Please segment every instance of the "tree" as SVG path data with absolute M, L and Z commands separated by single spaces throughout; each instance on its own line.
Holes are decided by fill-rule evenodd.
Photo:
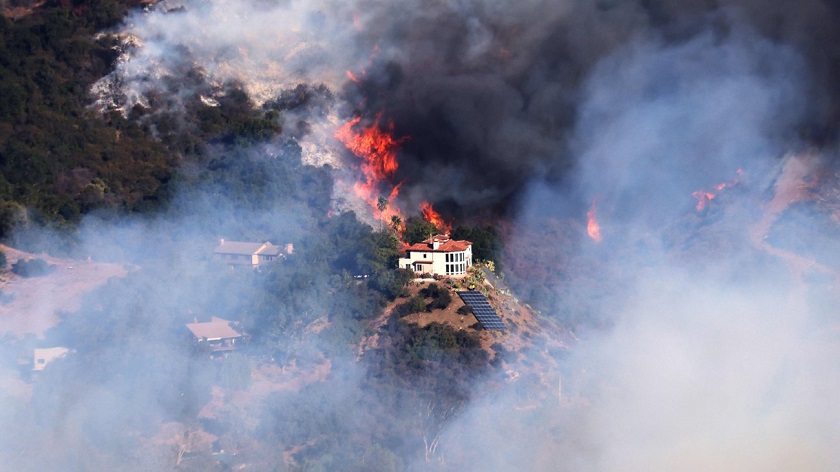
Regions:
M 377 207 L 380 213 L 380 232 L 382 229 L 383 218 L 385 210 L 388 208 L 389 203 L 386 197 L 380 195 L 377 202 Z
M 437 292 L 433 298 L 433 299 L 427 306 L 427 310 L 430 311 L 436 309 L 444 309 L 448 307 L 452 300 L 450 292 L 446 289 L 442 289 Z
M 391 221 L 390 226 L 392 230 L 395 234 L 399 234 L 400 230 L 402 226 L 402 220 L 400 216 L 398 215 L 394 215 L 391 217 Z
M 410 244 L 415 244 L 427 239 L 432 235 L 436 234 L 437 230 L 433 224 L 426 221 L 420 217 L 409 217 L 405 223 L 405 229 L 403 236 L 404 241 Z
M 56 268 L 42 259 L 37 258 L 28 261 L 23 259 L 19 260 L 12 265 L 12 272 L 23 277 L 33 277 L 45 275 L 51 272 Z
M 502 247 L 500 239 L 495 229 L 489 226 L 483 227 L 459 226 L 452 232 L 452 239 L 467 240 L 473 243 L 472 251 L 475 260 L 480 261 L 494 261 L 498 263 L 502 251 Z

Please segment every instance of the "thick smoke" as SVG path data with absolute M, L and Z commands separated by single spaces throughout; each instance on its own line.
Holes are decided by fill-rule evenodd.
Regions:
M 329 113 L 309 117 L 322 143 L 330 138 L 326 129 L 355 114 L 393 120 L 397 135 L 410 136 L 400 156 L 404 204 L 432 200 L 449 215 L 505 216 L 511 268 L 528 249 L 535 265 L 525 298 L 540 307 L 545 318 L 579 321 L 582 340 L 560 363 L 559 375 L 546 367 L 546 387 L 522 394 L 515 383 L 476 401 L 446 425 L 433 467 L 475 470 L 836 470 L 839 419 L 830 401 L 840 379 L 833 361 L 837 351 L 832 312 L 813 300 L 816 285 L 836 301 L 836 272 L 814 285 L 812 271 L 797 272 L 755 229 L 781 169 L 781 157 L 833 136 L 838 107 L 833 82 L 837 72 L 836 7 L 821 2 L 531 1 L 506 4 L 476 1 L 357 2 L 287 1 L 158 3 L 151 11 L 131 13 L 120 32 L 135 38 L 122 63 L 97 89 L 119 92 L 105 97 L 128 113 L 134 104 L 178 108 L 187 95 L 202 93 L 209 108 L 229 81 L 239 81 L 258 105 L 299 84 L 326 84 L 339 99 Z M 12 427 L 0 435 L 6 462 L 22 470 L 53 469 L 104 470 L 124 461 L 137 471 L 171 468 L 170 459 L 131 449 L 136 440 L 125 431 L 154 418 L 162 424 L 211 402 L 205 395 L 216 367 L 195 364 L 171 330 L 172 316 L 187 317 L 189 309 L 248 320 L 262 329 L 301 334 L 295 316 L 309 321 L 341 308 L 323 301 L 340 276 L 278 279 L 274 285 L 299 288 L 296 300 L 273 300 L 289 323 L 260 327 L 256 312 L 239 312 L 254 288 L 221 274 L 208 281 L 208 261 L 195 261 L 196 246 L 211 248 L 216 237 L 305 241 L 323 215 L 305 214 L 292 198 L 240 214 L 248 202 L 227 201 L 236 192 L 222 185 L 177 197 L 171 213 L 155 221 L 85 222 L 80 233 L 82 252 L 146 266 L 155 260 L 155 271 L 133 273 L 130 300 L 89 300 L 93 320 L 119 323 L 120 342 L 80 356 L 64 372 L 84 374 L 88 365 L 104 363 L 103 375 L 78 392 L 61 389 L 76 383 L 55 379 L 55 393 L 24 408 L 18 395 L 5 395 L 0 414 Z M 335 357 L 331 385 L 295 397 L 278 395 L 255 411 L 241 400 L 225 411 L 227 439 L 244 450 L 253 436 L 289 449 L 301 444 L 282 444 L 291 427 L 309 428 L 352 451 L 353 441 L 373 434 L 400 452 L 409 439 L 382 431 L 371 411 L 355 360 Z M 733 179 L 742 168 L 743 180 L 705 213 L 696 214 L 691 193 Z M 336 348 L 300 334 L 265 357 L 332 350 Z M 580 220 L 594 199 L 605 239 L 600 245 L 586 240 Z M 288 182 L 265 166 L 256 180 L 282 189 Z M 256 165 L 279 150 L 269 145 L 245 151 Z M 394 403 L 393 414 L 415 422 L 417 405 Z M 313 420 L 304 427 L 285 422 L 290 411 L 311 412 Z M 178 425 L 167 441 L 184 442 L 195 425 Z M 110 454 L 85 453 L 87 443 L 111 444 Z M 211 87 L 193 91 L 189 74 L 200 74 Z M 109 320 L 111 312 L 137 312 L 137 320 Z M 277 450 L 251 451 L 252 455 L 276 458 Z M 120 409 L 118 399 L 132 398 L 133 409 Z M 309 247 L 313 262 L 327 252 Z M 169 365 L 165 372 L 148 371 L 148 365 Z M 142 431 L 151 445 L 158 431 Z M 111 353 L 123 363 L 108 365 Z
M 407 143 L 401 162 L 405 193 L 409 199 L 433 197 L 467 213 L 509 203 L 536 174 L 560 181 L 579 158 L 569 131 L 581 119 L 591 119 L 579 107 L 588 100 L 585 80 L 595 72 L 614 92 L 613 100 L 625 100 L 641 94 L 668 94 L 665 90 L 627 90 L 627 82 L 639 82 L 632 76 L 615 75 L 616 52 L 630 43 L 641 49 L 657 43 L 694 47 L 701 54 L 725 53 L 730 57 L 718 67 L 751 67 L 741 73 L 776 80 L 787 73 L 813 75 L 796 93 L 793 115 L 802 122 L 786 122 L 785 134 L 812 133 L 815 126 L 827 123 L 834 95 L 824 88 L 837 55 L 824 47 L 835 33 L 823 22 L 832 11 L 818 3 L 791 10 L 781 3 L 754 5 L 728 1 L 726 5 L 689 6 L 686 2 L 564 2 L 529 2 L 506 6 L 490 6 L 482 2 L 437 3 L 418 11 L 401 6 L 384 10 L 372 26 L 373 36 L 385 38 L 369 81 L 361 86 L 366 113 L 381 112 L 396 122 L 398 133 L 415 137 Z M 801 54 L 801 60 L 772 62 L 768 71 L 758 58 L 770 59 L 767 45 L 759 42 L 736 51 L 693 45 L 700 34 L 708 47 L 745 34 L 747 29 L 785 46 L 778 51 L 786 56 Z M 717 100 L 733 100 L 736 96 L 700 98 L 704 90 L 692 91 L 702 103 L 685 103 L 678 111 L 690 116 L 691 108 Z M 669 56 L 656 59 L 663 74 L 678 74 L 684 71 L 668 70 Z M 639 86 L 669 88 L 667 75 Z M 612 104 L 605 101 L 598 113 L 608 113 Z M 739 94 L 736 83 L 723 92 Z M 815 36 L 804 36 L 798 28 L 808 28 Z M 746 127 L 755 117 L 743 116 Z M 646 131 L 663 135 L 667 129 Z M 806 106 L 808 115 L 796 113 Z M 670 125 L 673 135 L 680 130 Z M 583 165 L 599 165 L 587 160 Z
M 772 237 L 761 223 L 778 211 L 769 201 L 794 203 L 795 188 L 805 188 L 812 177 L 790 179 L 790 170 L 819 161 L 813 154 L 788 155 L 800 145 L 796 129 L 810 109 L 806 99 L 810 81 L 801 57 L 791 46 L 761 37 L 754 29 L 730 24 L 725 34 L 713 29 L 676 43 L 644 37 L 610 54 L 594 67 L 585 82 L 572 141 L 577 163 L 570 186 L 541 182 L 523 201 L 510 245 L 514 252 L 525 247 L 515 239 L 529 239 L 529 234 L 550 235 L 551 221 L 567 217 L 569 208 L 549 203 L 574 198 L 578 191 L 598 201 L 604 240 L 600 244 L 583 238 L 574 246 L 545 243 L 541 257 L 548 265 L 567 260 L 568 275 L 555 277 L 553 291 L 563 294 L 546 313 L 594 313 L 610 327 L 594 331 L 579 326 L 585 337 L 563 362 L 559 373 L 542 388 L 546 400 L 537 404 L 511 390 L 479 402 L 444 434 L 445 454 L 479 469 L 632 471 L 653 470 L 834 470 L 840 462 L 835 446 L 840 430 L 829 392 L 840 384 L 840 374 L 833 360 L 838 348 L 833 311 L 820 293 L 831 293 L 830 300 L 836 300 L 837 274 L 831 252 L 809 251 L 806 257 L 773 246 L 792 244 Z M 745 171 L 741 182 L 717 196 L 714 207 L 695 212 L 692 190 L 714 187 L 713 182 L 727 180 L 739 167 Z M 800 228 L 797 240 L 817 230 Z M 780 221 L 775 230 L 790 233 Z
M 788 65 L 791 74 L 807 73 L 811 78 L 798 97 L 809 112 L 789 131 L 811 138 L 831 137 L 836 109 L 833 81 L 837 68 L 836 33 L 831 20 L 837 16 L 836 8 L 815 0 L 797 4 L 739 1 L 721 2 L 551 2 L 535 1 L 505 5 L 480 2 L 291 2 L 189 2 L 157 5 L 153 11 L 131 14 L 121 32 L 130 35 L 138 46 L 130 48 L 108 83 L 122 91 L 117 105 L 145 103 L 153 90 L 173 89 L 167 81 L 180 84 L 178 93 L 190 93 L 179 77 L 196 70 L 218 86 L 230 80 L 240 81 L 258 104 L 299 83 L 323 83 L 342 96 L 345 105 L 334 111 L 347 118 L 359 112 L 371 120 L 379 113 L 396 124 L 396 134 L 410 137 L 401 156 L 401 169 L 394 182 L 403 181 L 404 208 L 414 208 L 423 199 L 443 204 L 445 212 L 458 216 L 504 209 L 521 194 L 534 174 L 561 180 L 577 158 L 569 146 L 570 131 L 579 117 L 579 104 L 586 99 L 582 84 L 601 60 L 638 39 L 669 44 L 685 43 L 699 34 L 711 35 L 706 41 L 720 41 L 747 28 L 771 41 L 783 44 L 802 57 L 801 63 Z M 326 126 L 334 128 L 340 120 L 333 111 Z M 612 76 L 610 80 L 619 91 L 624 78 Z M 359 84 L 348 80 L 346 70 L 358 78 Z M 322 146 L 327 141 L 323 133 L 315 138 Z M 323 117 L 309 117 L 309 122 L 323 123 Z
M 365 366 L 354 362 L 355 353 L 342 343 L 351 326 L 327 322 L 331 315 L 355 303 L 355 296 L 341 297 L 334 293 L 341 277 L 319 268 L 314 254 L 326 250 L 311 243 L 329 206 L 329 190 L 322 207 L 304 203 L 285 186 L 300 182 L 280 172 L 289 168 L 265 163 L 298 157 L 282 146 L 271 143 L 252 148 L 212 150 L 246 162 L 251 181 L 245 183 L 266 187 L 264 199 L 252 186 L 246 192 L 223 181 L 182 187 L 169 208 L 150 218 L 112 219 L 107 214 L 87 217 L 75 235 L 72 267 L 61 266 L 55 270 L 88 273 L 90 266 L 108 260 L 126 269 L 87 295 L 79 307 L 67 306 L 64 292 L 38 291 L 45 307 L 63 306 L 60 326 L 50 329 L 41 319 L 53 313 L 28 313 L 31 325 L 17 327 L 19 340 L 8 334 L 0 351 L 5 366 L 0 372 L 0 415 L 7 426 L 0 435 L 0 457 L 7 468 L 19 470 L 227 470 L 241 460 L 232 455 L 230 465 L 209 453 L 221 450 L 245 451 L 250 467 L 286 467 L 283 452 L 296 446 L 288 442 L 306 428 L 352 428 L 357 419 L 335 415 L 350 402 L 366 397 L 359 390 Z M 220 238 L 295 244 L 295 257 L 261 273 L 231 269 L 215 260 L 212 253 Z M 234 320 L 256 341 L 221 361 L 195 351 L 184 324 L 212 317 Z M 31 359 L 33 347 L 67 346 L 74 350 L 28 382 L 20 382 L 13 366 L 22 359 Z M 27 232 L 25 244 L 54 253 L 66 244 L 58 234 Z M 319 178 L 319 170 L 296 168 L 313 180 Z M 264 341 L 274 333 L 280 333 L 276 346 Z M 290 297 L 270 300 L 268 293 L 285 293 Z M 295 269 L 297 263 L 310 265 L 309 271 Z M 293 423 L 305 414 L 308 424 Z M 298 395 L 312 383 L 317 387 Z

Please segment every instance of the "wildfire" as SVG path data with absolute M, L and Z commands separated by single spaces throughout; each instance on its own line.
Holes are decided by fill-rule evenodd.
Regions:
M 592 240 L 596 242 L 601 242 L 602 238 L 600 231 L 600 227 L 597 221 L 596 216 L 596 205 L 593 199 L 590 209 L 587 213 L 587 234 Z
M 701 212 L 706 208 L 707 204 L 716 198 L 717 194 L 714 192 L 719 192 L 727 188 L 732 187 L 738 184 L 743 173 L 742 169 L 739 168 L 736 173 L 737 177 L 730 182 L 724 182 L 719 184 L 714 187 L 714 191 L 709 191 L 701 190 L 692 192 L 691 196 L 697 200 L 696 211 Z
M 396 156 L 400 144 L 410 137 L 393 138 L 393 123 L 389 123 L 387 131 L 383 131 L 379 126 L 381 114 L 379 114 L 372 125 L 358 130 L 357 126 L 362 118 L 357 117 L 340 127 L 335 133 L 335 137 L 345 145 L 351 152 L 362 160 L 360 168 L 363 174 L 363 179 L 354 185 L 354 192 L 369 204 L 381 220 L 389 221 L 395 216 L 402 218 L 400 210 L 395 204 L 395 200 L 399 193 L 399 184 L 392 187 L 384 201 L 380 200 L 382 185 L 388 185 L 398 169 L 398 164 Z
M 445 222 L 439 213 L 434 210 L 432 204 L 424 201 L 420 206 L 421 212 L 424 219 L 446 234 L 451 234 L 451 223 Z

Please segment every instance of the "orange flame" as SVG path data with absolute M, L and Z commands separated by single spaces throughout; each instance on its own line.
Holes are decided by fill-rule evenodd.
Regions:
M 706 207 L 708 203 L 716 197 L 716 194 L 714 193 L 703 191 L 696 191 L 692 193 L 692 197 L 697 198 L 697 203 L 695 207 L 697 212 L 702 212 Z
M 349 70 L 346 70 L 345 72 L 348 79 L 355 83 L 359 84 L 359 80 L 354 73 Z
M 421 203 L 420 207 L 423 218 L 428 222 L 432 224 L 438 229 L 445 234 L 451 234 L 451 223 L 445 222 L 439 213 L 434 210 L 431 203 L 425 201 Z
M 739 168 L 736 173 L 737 177 L 730 182 L 725 182 L 718 184 L 714 187 L 714 192 L 702 190 L 696 191 L 691 194 L 693 198 L 697 199 L 697 203 L 695 207 L 696 211 L 701 212 L 706 208 L 707 204 L 716 198 L 717 194 L 715 192 L 719 192 L 725 189 L 736 185 L 740 182 L 740 178 L 743 174 L 743 170 Z
M 596 242 L 601 242 L 602 238 L 600 231 L 600 227 L 597 221 L 596 216 L 596 205 L 593 199 L 590 209 L 587 213 L 587 234 L 592 240 Z
M 386 198 L 387 206 L 383 212 L 379 210 L 381 192 L 380 187 L 389 183 L 398 169 L 396 155 L 400 144 L 410 138 L 406 136 L 397 139 L 392 136 L 394 126 L 393 122 L 389 123 L 387 132 L 380 129 L 379 122 L 382 114 L 378 114 L 372 125 L 357 131 L 356 126 L 361 122 L 361 117 L 357 117 L 340 127 L 335 133 L 335 137 L 340 141 L 354 154 L 362 160 L 361 165 L 363 180 L 358 182 L 354 186 L 355 193 L 369 204 L 379 219 L 389 222 L 394 215 L 402 218 L 400 210 L 395 204 L 395 200 L 399 193 L 399 184 L 392 187 Z

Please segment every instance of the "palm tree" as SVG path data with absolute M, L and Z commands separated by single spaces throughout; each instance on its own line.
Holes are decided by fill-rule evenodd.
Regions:
M 380 231 L 382 230 L 383 218 L 385 210 L 388 208 L 389 203 L 386 197 L 380 195 L 377 202 L 377 207 L 380 212 Z
M 394 233 L 398 235 L 402 226 L 402 220 L 400 216 L 398 215 L 394 215 L 391 217 L 391 221 L 390 225 Z

